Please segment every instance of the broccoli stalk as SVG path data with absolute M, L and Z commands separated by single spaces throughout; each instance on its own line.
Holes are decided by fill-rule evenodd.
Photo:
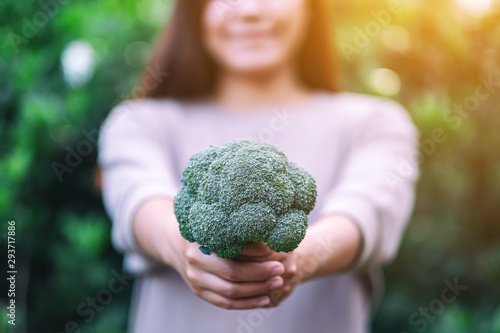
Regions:
M 246 140 L 234 140 L 221 147 L 212 146 L 194 154 L 190 159 L 182 175 L 182 186 L 174 199 L 174 210 L 179 226 L 180 233 L 186 240 L 200 244 L 200 250 L 206 254 L 216 253 L 218 257 L 229 258 L 236 256 L 242 251 L 245 245 L 254 242 L 265 242 L 270 249 L 277 252 L 289 252 L 294 250 L 305 236 L 307 225 L 307 215 L 314 209 L 317 193 L 315 180 L 307 171 L 288 160 L 284 153 L 274 145 Z

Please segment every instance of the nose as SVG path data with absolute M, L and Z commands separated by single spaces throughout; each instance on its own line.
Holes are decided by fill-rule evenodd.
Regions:
M 245 20 L 252 21 L 259 18 L 262 14 L 264 9 L 264 4 L 265 0 L 233 0 L 236 4 L 235 9 L 235 13 Z

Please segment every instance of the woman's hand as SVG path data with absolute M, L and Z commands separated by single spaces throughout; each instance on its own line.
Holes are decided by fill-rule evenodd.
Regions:
M 133 228 L 136 241 L 143 252 L 147 255 L 176 269 L 193 292 L 201 298 L 217 306 L 228 309 L 250 309 L 271 304 L 270 293 L 283 285 L 283 280 L 280 276 L 284 273 L 284 264 L 276 260 L 270 260 L 258 262 L 242 261 L 220 258 L 213 254 L 209 256 L 202 253 L 197 243 L 190 243 L 180 235 L 177 222 L 174 214 L 172 201 L 167 199 L 151 199 L 144 203 L 138 210 L 134 219 Z M 271 251 L 267 248 L 249 247 L 247 253 L 256 258 L 267 256 Z
M 249 309 L 266 306 L 272 301 L 270 296 L 273 290 L 282 287 L 284 281 L 280 276 L 284 271 L 284 265 L 276 260 L 262 262 L 239 261 L 232 259 L 218 258 L 215 254 L 205 255 L 199 249 L 199 245 L 195 243 L 189 243 L 184 240 L 186 244 L 177 257 L 174 266 L 194 293 L 201 298 L 217 306 L 228 309 Z

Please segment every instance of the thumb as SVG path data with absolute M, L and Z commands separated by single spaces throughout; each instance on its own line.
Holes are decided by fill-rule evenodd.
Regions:
M 246 245 L 243 251 L 236 257 L 234 259 L 238 260 L 255 261 L 263 261 L 264 258 L 274 253 L 265 243 L 261 242 L 253 242 L 253 243 Z

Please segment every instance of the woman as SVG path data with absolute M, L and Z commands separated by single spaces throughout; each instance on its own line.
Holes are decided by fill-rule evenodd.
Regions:
M 333 67 L 331 61 L 326 10 L 319 0 L 277 0 L 177 1 L 170 24 L 161 37 L 142 81 L 143 98 L 121 104 L 112 111 L 101 134 L 99 162 L 102 170 L 104 202 L 113 221 L 113 244 L 125 257 L 125 268 L 136 275 L 130 330 L 134 332 L 332 332 L 350 333 L 368 332 L 370 316 L 382 287 L 378 269 L 394 256 L 413 204 L 416 173 L 399 174 L 401 159 L 414 156 L 417 133 L 404 109 L 394 102 L 374 97 L 336 92 Z M 196 243 L 189 243 L 180 236 L 171 201 L 179 189 L 182 171 L 192 154 L 210 145 L 219 146 L 235 138 L 251 138 L 276 144 L 286 153 L 289 159 L 308 170 L 316 179 L 318 190 L 317 206 L 310 215 L 306 237 L 294 252 L 276 254 L 262 244 L 251 244 L 235 260 L 201 254 Z

